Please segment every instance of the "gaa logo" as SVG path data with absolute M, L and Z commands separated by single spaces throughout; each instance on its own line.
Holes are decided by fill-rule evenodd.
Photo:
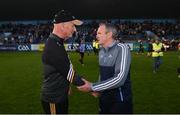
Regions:
M 29 51 L 31 49 L 26 45 L 18 45 L 18 50 L 21 51 Z
M 86 44 L 86 50 L 93 50 L 93 48 L 91 44 Z

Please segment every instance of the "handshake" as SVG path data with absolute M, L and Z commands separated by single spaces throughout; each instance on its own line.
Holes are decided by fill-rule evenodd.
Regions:
M 78 90 L 84 92 L 88 92 L 86 93 L 90 92 L 92 96 L 97 97 L 99 97 L 100 93 L 99 95 L 99 92 L 93 92 L 91 88 L 92 83 L 82 78 L 83 83 L 84 81 L 83 85 L 79 86 L 77 86 L 77 88 Z

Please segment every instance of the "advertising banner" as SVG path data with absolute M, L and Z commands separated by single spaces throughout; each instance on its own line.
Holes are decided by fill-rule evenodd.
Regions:
M 0 45 L 0 51 L 13 51 L 17 50 L 17 49 L 16 45 Z
M 38 51 L 43 51 L 45 46 L 45 44 L 39 44 Z
M 45 44 L 31 44 L 31 51 L 43 51 L 45 46 Z
M 79 44 L 75 43 L 76 44 L 67 44 L 63 45 L 65 46 L 66 51 L 77 51 L 79 47 Z M 92 43 L 90 42 L 86 42 L 85 46 L 85 50 L 88 51 L 93 51 Z
M 135 42 L 134 44 L 133 42 L 133 51 L 139 51 L 139 47 L 140 43 Z M 147 43 L 143 43 L 144 51 L 147 51 L 148 49 L 148 44 Z
M 31 51 L 31 46 L 29 45 L 17 45 L 17 50 L 20 51 Z

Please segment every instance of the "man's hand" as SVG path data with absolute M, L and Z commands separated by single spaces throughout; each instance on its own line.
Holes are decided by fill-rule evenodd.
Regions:
M 77 87 L 79 91 L 86 92 L 90 92 L 91 90 L 91 83 L 88 81 L 82 78 L 82 80 L 86 83 L 84 85 L 80 86 Z
M 100 93 L 98 92 L 91 92 L 91 95 L 95 97 L 96 98 L 100 96 Z

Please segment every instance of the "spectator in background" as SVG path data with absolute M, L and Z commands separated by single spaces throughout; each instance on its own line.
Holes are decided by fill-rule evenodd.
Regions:
M 95 56 L 96 54 L 96 40 L 93 40 L 93 49 Z
M 79 48 L 80 59 L 79 60 L 82 66 L 84 66 L 84 59 L 85 47 L 85 43 L 84 39 L 81 39 L 81 42 Z
M 144 48 L 143 43 L 140 39 L 139 43 L 139 47 L 138 54 L 142 53 L 143 55 L 144 51 Z
M 95 42 L 95 54 L 98 55 L 99 51 L 99 44 L 97 39 Z
M 178 68 L 177 69 L 178 78 L 180 78 L 180 67 Z
M 148 57 L 152 55 L 152 40 L 149 40 L 148 43 L 148 48 L 147 55 Z
M 178 44 L 178 51 L 180 51 L 180 41 Z
M 153 52 L 152 53 L 152 57 L 154 58 L 153 67 L 153 73 L 156 73 L 157 72 L 159 68 L 162 63 L 163 49 L 163 45 L 160 41 L 159 39 L 156 39 L 154 43 L 152 45 Z

